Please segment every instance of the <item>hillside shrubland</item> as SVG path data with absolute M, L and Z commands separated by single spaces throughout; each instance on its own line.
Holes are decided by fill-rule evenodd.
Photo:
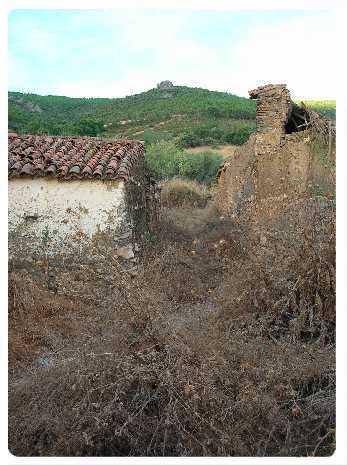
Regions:
M 332 120 L 335 120 L 336 116 L 336 101 L 334 100 L 304 100 L 303 103 L 309 108 L 315 111 Z
M 43 96 L 9 91 L 9 129 L 24 133 L 60 135 L 84 135 L 109 137 L 142 139 L 141 134 L 157 140 L 174 138 L 184 146 L 189 146 L 222 143 L 243 144 L 255 127 L 255 101 L 227 93 L 180 86 L 174 86 L 166 90 L 154 89 L 124 98 L 73 98 L 61 96 Z M 313 101 L 306 104 L 330 117 L 335 116 L 335 101 Z
M 198 182 L 209 184 L 215 182 L 217 172 L 224 158 L 221 154 L 213 151 L 207 151 L 189 154 L 179 148 L 171 141 L 161 141 L 146 148 L 146 160 L 147 166 L 151 174 L 159 180 L 164 180 L 179 176 L 180 177 L 195 180 Z
M 124 128 L 121 122 L 125 121 L 132 126 L 148 127 L 152 124 L 170 118 L 174 115 L 185 115 L 189 117 L 222 119 L 228 118 L 253 120 L 255 116 L 255 104 L 248 99 L 225 93 L 209 91 L 202 89 L 177 86 L 165 91 L 154 89 L 135 95 L 123 98 L 108 99 L 104 98 L 72 98 L 60 96 L 41 96 L 33 94 L 23 94 L 16 92 L 9 92 L 9 127 L 20 132 L 39 132 L 55 134 L 74 134 L 82 118 L 91 118 L 101 122 L 107 127 L 106 134 L 122 134 Z M 39 111 L 30 111 L 29 102 L 34 109 L 38 107 Z

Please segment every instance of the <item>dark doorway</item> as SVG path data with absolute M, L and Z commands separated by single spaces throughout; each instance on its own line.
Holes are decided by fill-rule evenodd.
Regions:
M 304 131 L 309 125 L 310 121 L 310 117 L 308 112 L 302 107 L 292 103 L 292 106 L 287 122 L 285 126 L 285 130 L 286 134 L 290 134 L 294 132 Z

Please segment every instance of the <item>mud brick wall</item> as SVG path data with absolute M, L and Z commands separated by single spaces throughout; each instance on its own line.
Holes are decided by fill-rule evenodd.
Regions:
M 256 120 L 257 129 L 247 142 L 236 150 L 234 155 L 227 159 L 219 172 L 218 177 L 219 190 L 216 196 L 216 206 L 224 214 L 237 214 L 247 209 L 251 217 L 256 221 L 262 218 L 266 222 L 271 215 L 271 210 L 282 203 L 288 201 L 290 197 L 295 197 L 312 194 L 312 187 L 317 190 L 321 188 L 330 195 L 334 194 L 335 185 L 334 156 L 334 151 L 327 157 L 325 153 L 328 149 L 324 146 L 319 148 L 317 157 L 313 145 L 316 136 L 308 130 L 286 134 L 286 126 L 293 107 L 289 92 L 284 84 L 263 86 L 249 92 L 251 97 L 257 100 Z
M 274 145 L 279 145 L 285 134 L 285 128 L 291 109 L 291 101 L 289 92 L 285 85 L 280 84 L 278 85 L 271 85 L 263 86 L 249 92 L 250 97 L 257 100 L 256 120 L 257 128 L 257 150 L 260 156 L 263 151 L 271 150 Z
M 224 214 L 237 214 L 251 205 L 255 197 L 255 182 L 256 182 L 254 170 L 255 162 L 255 143 L 256 135 L 252 134 L 247 142 L 236 149 L 232 157 L 228 158 L 219 171 L 218 176 L 218 190 L 216 194 L 215 201 L 218 209 Z
M 304 140 L 305 134 L 301 133 L 292 135 L 286 135 L 286 125 L 292 109 L 292 103 L 289 92 L 284 84 L 262 86 L 249 92 L 251 98 L 256 99 L 257 103 L 256 117 L 257 127 L 255 146 L 255 153 L 257 176 L 257 201 L 276 199 L 283 201 L 288 195 L 299 195 L 305 192 L 308 182 L 311 155 L 308 147 Z

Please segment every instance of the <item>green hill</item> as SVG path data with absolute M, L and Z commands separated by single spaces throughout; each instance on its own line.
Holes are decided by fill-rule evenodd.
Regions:
M 335 120 L 336 116 L 336 101 L 334 100 L 307 100 L 303 102 L 305 103 L 305 105 L 315 111 L 330 119 Z
M 122 138 L 123 137 L 141 139 L 148 143 L 173 139 L 185 147 L 205 144 L 224 143 L 239 144 L 244 142 L 255 128 L 255 101 L 224 92 L 210 91 L 205 89 L 180 86 L 173 86 L 165 89 L 158 88 L 123 98 L 73 98 L 61 96 L 43 96 L 9 91 L 9 129 L 22 133 L 58 135 L 85 135 Z M 323 108 L 324 112 L 336 110 L 330 105 Z M 314 102 L 316 108 L 321 102 Z
M 196 88 L 174 86 L 168 89 L 154 89 L 135 95 L 123 98 L 110 99 L 102 98 L 72 98 L 60 96 L 41 96 L 33 94 L 24 94 L 16 92 L 9 92 L 9 129 L 24 133 L 39 133 L 68 135 L 86 133 L 102 133 L 105 137 L 111 136 L 124 137 L 139 136 L 145 132 L 145 136 L 154 137 L 159 133 L 165 138 L 178 136 L 194 128 L 199 128 L 206 132 L 206 126 L 215 128 L 215 132 L 225 131 L 232 126 L 232 122 L 236 120 L 250 123 L 254 127 L 255 105 L 253 101 L 227 93 L 217 92 Z

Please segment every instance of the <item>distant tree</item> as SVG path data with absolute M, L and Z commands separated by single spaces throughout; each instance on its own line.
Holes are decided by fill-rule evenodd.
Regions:
M 94 118 L 85 117 L 80 119 L 78 123 L 76 123 L 76 129 L 78 134 L 81 135 L 92 136 L 96 136 L 99 134 L 104 131 L 103 123 L 101 121 L 93 119 Z
M 224 111 L 220 108 L 215 106 L 211 106 L 207 108 L 207 112 L 208 116 L 215 118 L 219 118 L 225 116 Z
M 32 134 L 37 134 L 44 133 L 45 131 L 45 129 L 40 121 L 36 119 L 32 119 L 27 123 L 25 128 L 25 132 Z
M 191 132 L 186 132 L 188 133 L 183 133 L 179 139 L 179 146 L 184 148 L 193 147 L 197 146 L 201 144 L 201 139 L 195 134 Z

